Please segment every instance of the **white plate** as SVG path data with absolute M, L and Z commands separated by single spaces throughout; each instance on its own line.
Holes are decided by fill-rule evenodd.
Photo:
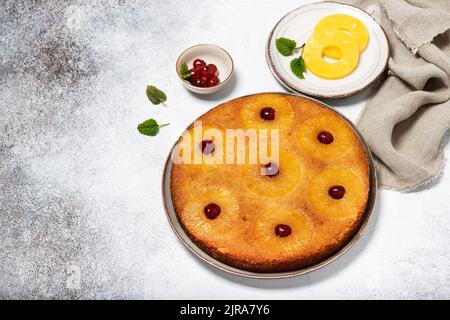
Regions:
M 286 87 L 295 92 L 323 98 L 338 98 L 350 96 L 363 90 L 380 77 L 386 68 L 389 55 L 389 48 L 386 36 L 380 25 L 366 12 L 356 7 L 332 2 L 321 2 L 302 6 L 288 13 L 276 24 L 269 36 L 266 48 L 266 58 L 270 69 L 276 78 Z M 311 36 L 316 25 L 324 16 L 339 13 L 350 15 L 360 20 L 366 27 L 369 33 L 369 41 L 367 47 L 361 54 L 357 68 L 349 75 L 343 78 L 334 80 L 323 79 L 307 71 L 304 75 L 306 79 L 300 79 L 295 76 L 290 69 L 290 61 L 294 58 L 299 56 L 299 52 L 287 57 L 282 56 L 276 49 L 275 42 L 277 38 L 284 37 L 295 40 L 299 46 L 306 42 Z

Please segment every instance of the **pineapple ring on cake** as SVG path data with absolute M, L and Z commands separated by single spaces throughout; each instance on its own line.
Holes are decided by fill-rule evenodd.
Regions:
M 237 198 L 231 190 L 222 186 L 209 186 L 200 192 L 193 192 L 186 202 L 184 208 L 181 213 L 181 221 L 188 231 L 196 238 L 202 240 L 207 240 L 212 237 L 219 239 L 232 239 L 235 235 L 235 231 L 239 231 L 234 227 L 240 222 L 239 205 Z
M 308 153 L 320 159 L 332 159 L 340 156 L 350 150 L 355 141 L 354 135 L 351 129 L 347 123 L 335 114 L 322 112 L 299 125 L 296 135 L 296 141 L 301 148 Z
M 348 34 L 343 31 L 337 30 L 327 32 L 315 32 L 306 43 L 303 52 L 303 56 L 307 69 L 317 76 L 326 79 L 337 79 L 342 78 L 350 74 L 357 66 L 359 59 L 359 47 L 355 40 Z M 342 54 L 338 61 L 333 62 L 329 62 L 324 59 L 324 50 L 328 48 L 338 48 Z
M 207 169 L 215 165 L 219 165 L 225 163 L 226 133 L 222 128 L 216 126 L 206 125 L 192 127 L 184 132 L 173 151 L 172 156 L 173 161 L 177 163 L 181 161 L 180 163 L 197 165 L 203 169 Z
M 259 195 L 267 197 L 279 197 L 287 194 L 293 190 L 299 183 L 301 174 L 301 163 L 291 154 L 287 150 L 279 149 L 278 159 L 270 156 L 256 164 L 248 164 L 243 166 L 242 171 L 242 178 L 244 183 L 250 190 Z
M 240 117 L 242 122 L 246 128 L 257 129 L 278 129 L 285 132 L 291 130 L 295 117 L 295 112 L 289 101 L 281 95 L 275 94 L 261 94 L 261 95 L 250 97 L 244 104 L 240 111 Z
M 273 205 L 260 214 L 255 221 L 254 231 L 255 243 L 264 249 L 268 258 L 297 255 L 299 250 L 306 248 L 310 243 L 313 233 L 313 225 L 312 221 L 306 214 L 299 210 L 294 210 L 284 207 Z
M 367 198 L 367 189 L 360 176 L 355 172 L 346 168 L 335 167 L 326 169 L 313 178 L 310 183 L 308 190 L 309 201 L 318 213 L 328 218 L 341 219 L 355 219 L 364 209 Z
M 320 20 L 314 29 L 314 33 L 331 33 L 337 30 L 348 32 L 358 45 L 360 53 L 365 50 L 368 43 L 369 38 L 369 34 L 367 29 L 363 23 L 358 19 L 352 16 L 344 14 L 333 14 L 325 17 Z M 335 59 L 339 59 L 343 56 L 341 51 L 338 47 L 330 46 L 324 49 L 323 53 L 328 57 Z

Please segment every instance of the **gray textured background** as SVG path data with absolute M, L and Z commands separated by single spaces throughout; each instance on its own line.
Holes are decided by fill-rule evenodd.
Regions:
M 283 90 L 268 71 L 264 56 L 265 39 L 278 18 L 306 1 L 120 1 L 2 0 L 0 7 L 0 298 L 450 298 L 449 194 L 450 180 L 448 171 L 430 188 L 408 195 L 384 191 L 380 193 L 375 216 L 363 237 L 345 256 L 326 268 L 303 277 L 277 281 L 248 280 L 224 274 L 201 263 L 182 246 L 170 229 L 163 212 L 160 193 L 160 181 L 163 163 L 170 146 L 188 123 L 218 103 L 240 95 L 256 92 Z M 224 92 L 208 97 L 199 97 L 183 89 L 176 76 L 174 66 L 178 54 L 186 47 L 201 42 L 216 43 L 228 49 L 235 59 L 237 73 L 233 82 Z M 140 136 L 135 125 L 150 116 L 172 124 L 154 138 Z M 149 104 L 143 91 L 149 82 L 165 90 L 169 98 L 167 107 L 155 107 Z M 367 93 L 333 103 L 354 120 Z

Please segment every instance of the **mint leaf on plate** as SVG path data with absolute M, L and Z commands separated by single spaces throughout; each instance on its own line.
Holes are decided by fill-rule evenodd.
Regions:
M 137 128 L 140 133 L 144 135 L 151 136 L 156 136 L 158 133 L 160 128 L 161 128 L 170 124 L 166 123 L 168 124 L 158 124 L 156 120 L 154 119 L 149 119 L 139 124 Z
M 165 93 L 159 89 L 154 86 L 147 86 L 146 91 L 147 96 L 151 103 L 157 105 L 161 103 L 164 103 L 167 99 L 167 97 Z
M 191 73 L 189 71 L 188 67 L 186 63 L 185 63 L 181 65 L 180 69 L 180 73 L 183 79 L 187 79 L 191 77 Z
M 304 75 L 303 74 L 306 70 L 305 64 L 304 60 L 302 56 L 298 57 L 300 58 L 296 58 L 291 61 L 290 66 L 291 71 L 299 78 L 302 79 L 304 79 Z
M 282 37 L 277 39 L 276 38 L 275 44 L 277 49 L 283 56 L 287 56 L 291 55 L 293 51 L 296 47 L 296 41 L 286 38 Z

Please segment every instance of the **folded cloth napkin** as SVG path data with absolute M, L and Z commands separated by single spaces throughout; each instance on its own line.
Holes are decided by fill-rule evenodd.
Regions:
M 371 14 L 384 29 L 388 38 L 391 54 L 388 65 L 389 69 L 387 79 L 372 92 L 359 118 L 357 125 L 377 158 L 377 170 L 380 186 L 390 189 L 406 192 L 414 190 L 423 185 L 436 179 L 442 170 L 444 160 L 442 138 L 450 126 L 450 32 L 446 32 L 450 27 L 450 0 L 341 0 L 340 2 L 357 6 Z

